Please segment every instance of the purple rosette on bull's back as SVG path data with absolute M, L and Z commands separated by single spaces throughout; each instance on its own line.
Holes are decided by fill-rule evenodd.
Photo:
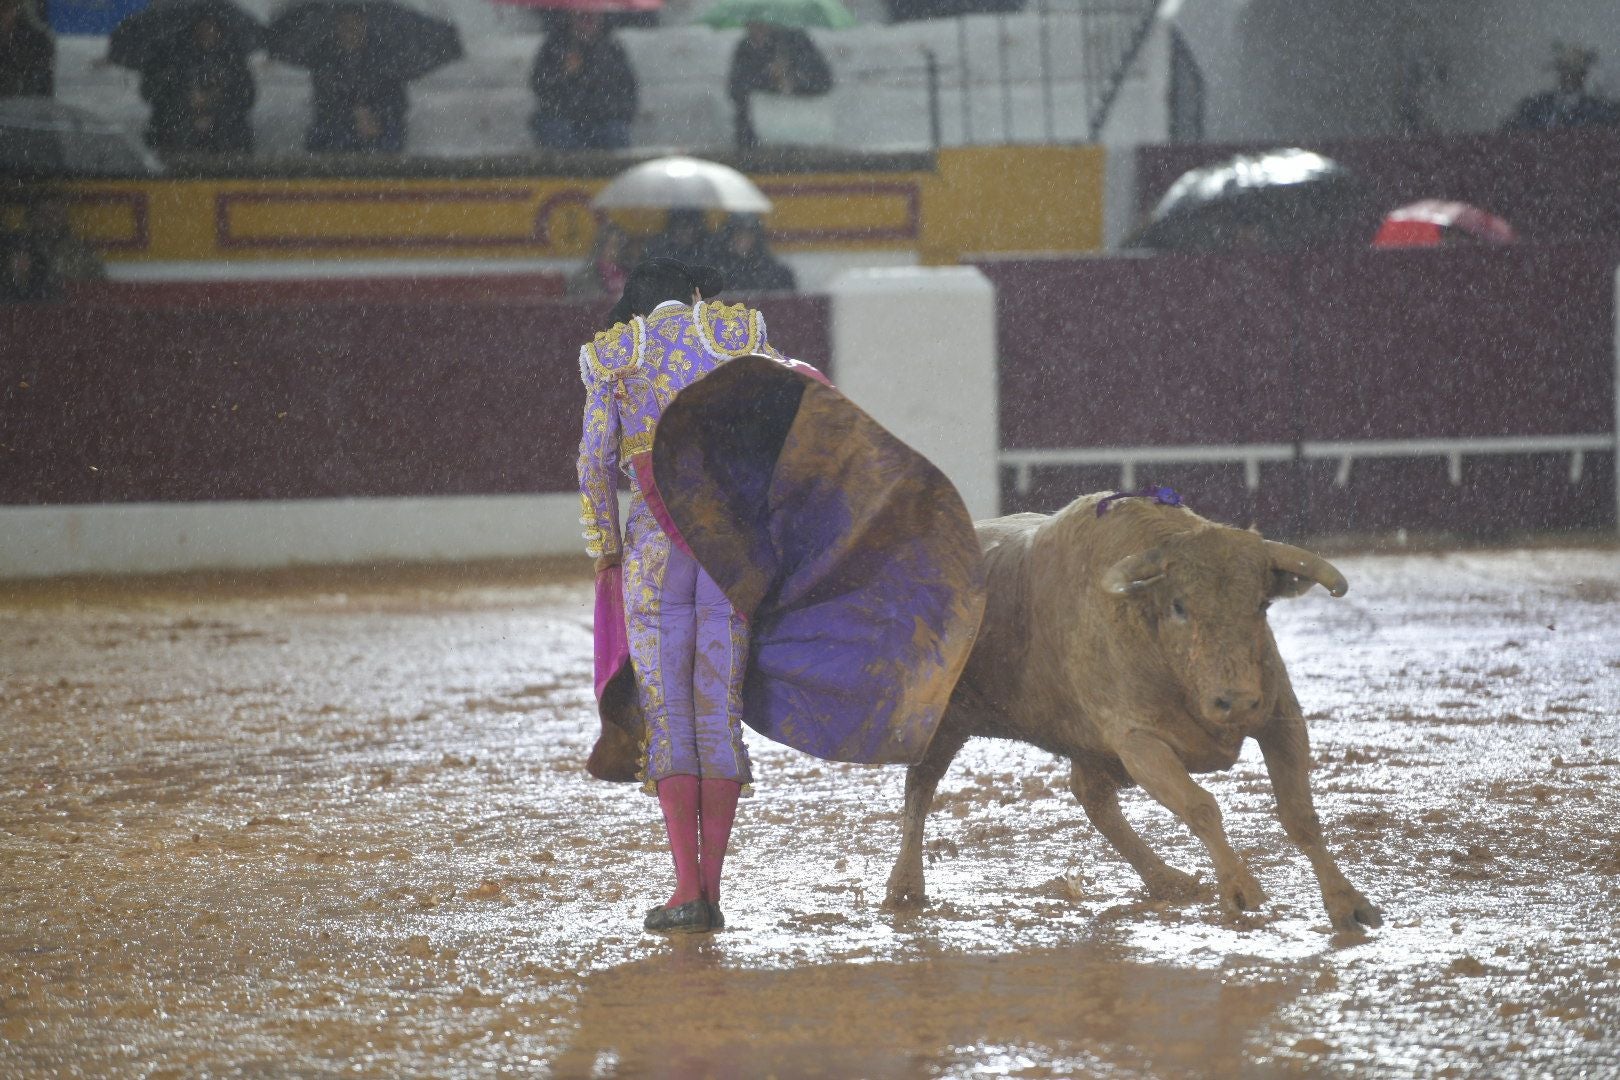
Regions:
M 923 827 L 936 785 L 970 736 L 1023 740 L 1072 759 L 1071 787 L 1092 824 L 1133 865 L 1154 898 L 1183 898 L 1195 892 L 1196 878 L 1165 863 L 1123 817 L 1116 793 L 1136 783 L 1185 822 L 1211 855 L 1220 902 L 1230 914 L 1259 907 L 1265 894 L 1225 836 L 1217 803 L 1189 774 L 1231 768 L 1249 736 L 1260 744 L 1286 833 L 1311 862 L 1331 921 L 1339 929 L 1381 925 L 1380 911 L 1346 880 L 1324 843 L 1308 784 L 1310 756 L 1305 722 L 1264 613 L 1272 600 L 1300 595 L 1318 583 L 1335 597 L 1348 590 L 1343 574 L 1317 555 L 1204 519 L 1154 490 L 1141 497 L 1086 495 L 1054 515 L 1019 514 L 977 524 L 987 563 L 987 604 L 977 643 L 925 757 L 907 773 L 902 850 L 888 881 L 888 905 L 916 904 L 924 898 Z

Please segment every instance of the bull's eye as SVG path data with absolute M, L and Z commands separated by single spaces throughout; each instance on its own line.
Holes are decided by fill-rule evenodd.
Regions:
M 1171 606 L 1173 615 L 1179 619 L 1185 619 L 1187 616 L 1187 612 L 1183 603 L 1180 599 L 1174 599 Z

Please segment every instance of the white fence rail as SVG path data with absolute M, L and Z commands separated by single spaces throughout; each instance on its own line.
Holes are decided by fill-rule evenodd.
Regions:
M 1445 457 L 1450 483 L 1462 484 L 1464 457 L 1509 454 L 1569 454 L 1569 482 L 1581 481 L 1587 452 L 1617 452 L 1616 434 L 1585 435 L 1388 440 L 1307 441 L 1297 444 L 1280 443 L 1047 449 L 1003 451 L 1000 456 L 1001 465 L 1015 469 L 1015 488 L 1020 494 L 1029 492 L 1034 467 L 1118 465 L 1121 490 L 1135 488 L 1137 470 L 1140 465 L 1242 463 L 1245 470 L 1245 485 L 1250 491 L 1259 488 L 1261 464 L 1268 463 L 1337 459 L 1334 486 L 1346 488 L 1356 459 Z

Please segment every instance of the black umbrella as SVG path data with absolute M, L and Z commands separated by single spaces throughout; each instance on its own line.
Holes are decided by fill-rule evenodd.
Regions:
M 338 22 L 345 14 L 357 12 L 365 17 L 368 54 L 387 66 L 385 73 L 403 81 L 415 80 L 464 56 L 458 29 L 451 23 L 390 0 L 298 0 L 275 15 L 269 26 L 269 51 L 272 58 L 291 65 L 308 68 L 319 67 L 331 57 Z
M 1221 250 L 1239 247 L 1298 247 L 1340 242 L 1363 244 L 1380 217 L 1369 190 L 1346 168 L 1325 156 L 1300 149 L 1284 149 L 1256 154 L 1240 154 L 1218 164 L 1190 170 L 1177 179 L 1153 210 L 1149 221 L 1125 246 L 1161 250 Z
M 138 71 L 144 70 L 153 57 L 164 49 L 168 43 L 191 33 L 199 20 L 209 16 L 215 20 L 230 47 L 246 55 L 264 46 L 265 28 L 255 17 L 227 0 L 155 0 L 151 5 L 126 17 L 114 29 L 110 37 L 107 59 L 112 64 Z

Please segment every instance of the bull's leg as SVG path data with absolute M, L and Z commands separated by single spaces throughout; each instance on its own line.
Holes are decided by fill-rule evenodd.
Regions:
M 950 725 L 949 716 L 936 732 L 922 760 L 907 769 L 901 851 L 888 879 L 884 907 L 890 909 L 921 905 L 925 898 L 923 847 L 924 824 L 938 783 L 967 739 L 965 731 Z
M 1288 836 L 1309 860 L 1319 884 L 1332 925 L 1341 930 L 1356 930 L 1359 924 L 1372 927 L 1381 926 L 1381 912 L 1347 881 L 1323 841 L 1320 821 L 1314 807 L 1308 781 L 1310 758 L 1307 730 L 1296 699 L 1286 686 L 1279 702 L 1279 712 L 1257 736 L 1278 802 L 1278 815 Z
M 1074 760 L 1071 767 L 1070 787 L 1090 821 L 1103 837 L 1119 851 L 1140 876 L 1152 898 L 1162 900 L 1177 900 L 1189 898 L 1196 893 L 1198 878 L 1167 865 L 1147 844 L 1123 815 L 1118 800 L 1119 785 L 1102 771 Z
M 1244 863 L 1232 848 L 1223 829 L 1219 807 L 1212 796 L 1193 781 L 1184 765 L 1168 745 L 1152 734 L 1138 730 L 1126 735 L 1116 748 L 1122 762 L 1132 778 L 1151 796 L 1182 819 L 1208 850 L 1214 866 L 1218 891 L 1223 906 L 1230 916 L 1244 910 L 1255 910 L 1265 901 L 1265 894 Z

